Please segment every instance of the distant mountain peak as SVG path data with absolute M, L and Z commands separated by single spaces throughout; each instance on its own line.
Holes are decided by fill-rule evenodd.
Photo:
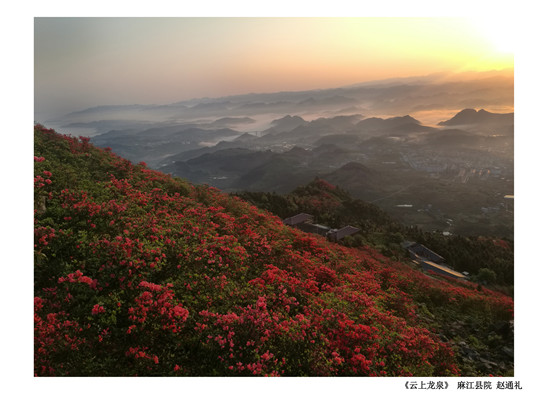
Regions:
M 361 121 L 356 124 L 359 129 L 376 130 L 389 130 L 399 126 L 410 124 L 415 124 L 420 125 L 420 121 L 416 120 L 416 119 L 409 115 L 404 115 L 406 116 L 393 117 L 385 119 L 374 117 L 368 118 Z
M 304 123 L 308 122 L 306 121 L 301 117 L 296 115 L 292 116 L 287 114 L 287 115 L 281 118 L 271 121 L 271 126 L 289 123 L 295 124 L 293 123 Z
M 465 125 L 491 123 L 498 122 L 505 123 L 510 120 L 513 122 L 514 113 L 498 114 L 500 113 L 493 113 L 483 109 L 476 110 L 472 108 L 468 108 L 462 110 L 449 120 L 441 122 L 437 125 L 442 126 Z
M 273 120 L 270 124 L 270 128 L 265 132 L 270 132 L 274 133 L 285 132 L 290 131 L 302 125 L 307 124 L 308 121 L 304 120 L 301 116 L 295 116 L 287 115 L 281 118 Z

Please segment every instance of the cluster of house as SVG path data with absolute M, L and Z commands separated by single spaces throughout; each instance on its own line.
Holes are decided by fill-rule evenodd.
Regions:
M 441 256 L 421 244 L 410 241 L 406 241 L 401 244 L 403 248 L 407 249 L 413 262 L 418 264 L 425 270 L 430 270 L 437 273 L 460 279 L 467 279 L 469 275 L 467 272 L 460 273 L 450 268 L 444 264 L 445 259 Z
M 327 238 L 332 241 L 337 241 L 347 236 L 352 235 L 360 231 L 360 229 L 349 225 L 339 229 L 335 229 L 319 224 L 312 223 L 314 218 L 312 215 L 305 213 L 301 213 L 283 220 L 283 224 L 297 228 L 305 232 L 317 234 Z

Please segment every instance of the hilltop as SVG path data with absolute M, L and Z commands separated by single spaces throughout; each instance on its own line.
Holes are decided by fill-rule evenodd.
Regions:
M 104 376 L 236 376 L 259 375 L 288 376 L 380 376 L 513 375 L 513 332 L 509 326 L 513 318 L 513 299 L 470 283 L 435 277 L 387 257 L 371 247 L 348 248 L 284 225 L 279 217 L 210 187 L 194 185 L 116 156 L 109 148 L 101 149 L 90 144 L 89 139 L 62 135 L 41 126 L 35 126 L 35 267 L 34 271 L 35 375 Z

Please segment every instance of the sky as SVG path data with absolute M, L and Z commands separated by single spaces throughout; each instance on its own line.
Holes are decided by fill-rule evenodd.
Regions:
M 513 40 L 505 20 L 492 18 L 422 17 L 325 17 L 321 18 L 305 17 L 203 17 L 163 18 L 39 17 L 34 19 L 34 66 L 35 120 L 98 105 L 127 104 L 167 104 L 194 98 L 337 87 L 366 81 L 397 77 L 419 76 L 446 71 L 481 71 L 513 68 Z

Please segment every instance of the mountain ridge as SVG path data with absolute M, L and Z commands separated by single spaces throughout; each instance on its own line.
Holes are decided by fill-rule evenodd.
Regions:
M 489 112 L 483 109 L 476 110 L 472 108 L 464 109 L 459 112 L 449 120 L 443 121 L 437 125 L 441 126 L 468 125 L 490 123 L 509 124 L 513 124 L 514 113 L 508 113 L 502 114 Z

